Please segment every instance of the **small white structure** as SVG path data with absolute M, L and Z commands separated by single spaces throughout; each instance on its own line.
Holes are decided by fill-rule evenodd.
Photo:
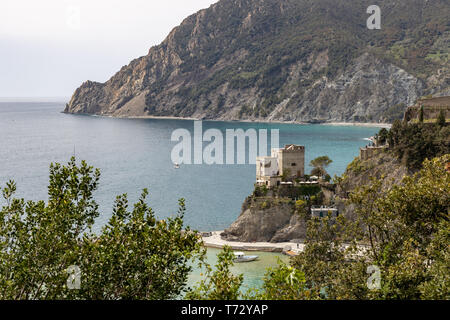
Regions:
M 269 187 L 280 185 L 283 177 L 287 180 L 290 181 L 304 176 L 304 165 L 305 147 L 291 144 L 279 149 L 271 149 L 271 156 L 257 157 L 256 160 L 256 182 L 260 185 L 265 185 Z
M 256 161 L 257 167 L 257 177 L 264 176 L 277 176 L 278 174 L 278 159 L 275 157 L 257 157 Z
M 331 213 L 331 217 L 336 217 L 340 214 L 339 213 L 337 208 L 331 207 L 319 206 L 321 207 L 312 207 L 311 210 L 311 216 L 321 218 L 327 217 L 329 213 Z

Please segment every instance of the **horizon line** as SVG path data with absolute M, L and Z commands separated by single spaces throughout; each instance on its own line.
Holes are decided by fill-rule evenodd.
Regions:
M 71 97 L 69 96 L 0 96 L 0 102 L 62 102 L 66 103 L 70 101 Z

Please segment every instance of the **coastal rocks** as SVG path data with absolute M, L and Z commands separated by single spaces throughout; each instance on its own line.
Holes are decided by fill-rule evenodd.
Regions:
M 304 220 L 294 213 L 294 202 L 285 199 L 267 198 L 255 198 L 251 196 L 247 198 L 246 202 L 243 204 L 242 213 L 232 225 L 221 234 L 222 239 L 229 241 L 254 242 L 270 242 L 275 243 L 284 242 L 288 242 L 294 239 L 301 239 L 306 237 L 306 228 Z

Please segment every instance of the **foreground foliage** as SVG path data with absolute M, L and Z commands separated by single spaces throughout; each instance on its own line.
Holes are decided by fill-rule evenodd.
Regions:
M 450 264 L 450 225 L 449 216 L 450 194 L 450 175 L 444 167 L 450 160 L 450 155 L 424 161 L 422 169 L 412 176 L 404 177 L 402 183 L 394 186 L 389 190 L 381 190 L 382 180 L 373 180 L 372 184 L 361 187 L 350 195 L 350 203 L 354 205 L 357 216 L 356 222 L 340 217 L 335 221 L 330 217 L 320 221 L 314 218 L 309 222 L 308 239 L 305 250 L 293 260 L 293 266 L 304 273 L 307 287 L 329 299 L 450 299 L 450 278 L 448 271 Z M 380 270 L 379 286 L 373 284 L 370 270 Z
M 237 300 L 240 296 L 240 290 L 243 280 L 243 274 L 235 275 L 229 270 L 233 265 L 234 254 L 230 246 L 225 246 L 222 252 L 218 254 L 218 260 L 214 271 L 208 263 L 203 263 L 203 265 L 206 269 L 206 279 L 201 281 L 193 290 L 187 293 L 186 298 L 196 300 Z
M 117 197 L 111 218 L 98 235 L 91 232 L 95 219 L 99 216 L 98 205 L 93 199 L 93 192 L 97 189 L 100 176 L 99 170 L 95 170 L 84 162 L 78 167 L 73 157 L 66 167 L 59 164 L 51 165 L 48 191 L 49 197 L 48 203 L 15 199 L 16 186 L 14 182 L 9 182 L 3 190 L 4 205 L 0 212 L 0 299 L 168 299 L 177 297 L 185 288 L 188 274 L 192 270 L 187 263 L 196 257 L 202 257 L 203 250 L 196 234 L 187 228 L 183 230 L 184 201 L 180 199 L 180 207 L 177 215 L 164 221 L 158 221 L 153 211 L 145 202 L 148 193 L 145 189 L 140 199 L 129 212 L 126 194 Z

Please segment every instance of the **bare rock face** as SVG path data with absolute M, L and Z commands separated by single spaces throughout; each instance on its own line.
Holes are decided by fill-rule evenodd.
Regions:
M 381 0 L 377 3 L 384 13 L 382 30 L 368 30 L 365 25 L 367 4 L 356 0 L 221 0 L 210 7 L 186 18 L 181 25 L 175 28 L 161 44 L 150 49 L 147 55 L 131 61 L 105 83 L 87 81 L 76 90 L 64 112 L 128 117 L 133 116 L 171 116 L 225 120 L 257 120 L 311 122 L 343 121 L 368 122 L 386 121 L 386 109 L 398 105 L 411 105 L 420 96 L 431 93 L 449 92 L 450 80 L 449 57 L 450 30 L 447 23 L 450 10 L 447 0 L 417 1 L 401 0 L 397 1 Z
M 236 221 L 227 229 L 221 234 L 222 238 L 229 241 L 254 242 L 287 242 L 294 239 L 303 239 L 306 235 L 306 229 L 304 220 L 294 213 L 294 206 L 292 202 L 286 201 L 278 201 L 275 199 L 262 199 L 249 197 L 243 205 L 242 212 Z
M 356 58 L 350 66 L 344 70 L 342 74 L 333 79 L 326 76 L 319 79 L 306 89 L 301 98 L 297 98 L 298 103 L 289 103 L 275 115 L 275 119 L 297 120 L 319 122 L 335 121 L 342 122 L 350 121 L 363 122 L 369 122 L 373 120 L 382 120 L 384 111 L 390 106 L 402 101 L 407 105 L 412 105 L 423 91 L 423 85 L 422 81 L 394 65 L 383 62 L 367 53 Z

